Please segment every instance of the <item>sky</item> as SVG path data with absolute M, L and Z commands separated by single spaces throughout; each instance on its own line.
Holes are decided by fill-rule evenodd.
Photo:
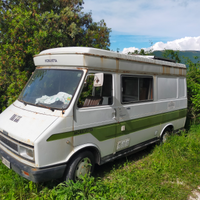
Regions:
M 142 48 L 146 50 L 152 49 L 157 50 L 171 49 L 176 50 L 193 50 L 200 51 L 200 11 L 199 13 L 200 5 L 200 0 L 122 0 L 84 0 L 83 11 L 87 12 L 91 11 L 93 20 L 97 22 L 104 19 L 107 25 L 107 27 L 112 29 L 110 36 L 110 41 L 111 43 L 110 50 L 116 51 L 118 50 L 123 53 L 127 53 L 130 51 L 139 50 Z

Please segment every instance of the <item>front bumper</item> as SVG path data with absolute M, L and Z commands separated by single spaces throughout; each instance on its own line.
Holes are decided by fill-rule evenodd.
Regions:
M 51 180 L 56 179 L 63 177 L 67 164 L 56 165 L 58 166 L 52 166 L 44 168 L 37 168 L 31 167 L 27 165 L 20 162 L 11 156 L 9 155 L 0 148 L 0 158 L 2 161 L 2 157 L 6 159 L 6 160 L 10 162 L 10 169 L 12 169 L 21 176 L 36 183 L 43 182 Z M 24 173 L 25 172 L 27 173 Z

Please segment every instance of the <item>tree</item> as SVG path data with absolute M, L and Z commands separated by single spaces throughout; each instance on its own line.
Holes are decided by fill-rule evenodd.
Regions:
M 133 51 L 135 52 L 128 52 L 128 55 L 153 55 L 153 50 L 151 49 L 148 51 L 143 50 L 145 49 L 140 49 L 140 51 L 136 50 Z
M 199 123 L 200 121 L 200 62 L 194 63 L 188 58 L 184 58 L 186 59 L 186 64 L 189 66 L 187 70 L 187 83 L 188 101 L 188 115 L 190 119 L 191 119 L 193 123 Z
M 0 2 L 0 87 L 0 111 L 13 102 L 17 97 L 35 68 L 33 62 L 33 55 L 37 54 L 41 51 L 48 48 L 72 46 L 79 46 L 94 47 L 104 49 L 109 49 L 110 44 L 109 35 L 112 30 L 106 27 L 106 23 L 102 20 L 99 22 L 93 22 L 91 15 L 91 13 L 82 13 L 83 0 L 36 0 L 32 1 L 26 0 L 4 0 Z
M 179 51 L 167 50 L 166 49 L 163 53 L 163 56 L 166 58 L 173 59 L 178 63 L 182 62 L 181 61 L 180 57 L 179 56 Z

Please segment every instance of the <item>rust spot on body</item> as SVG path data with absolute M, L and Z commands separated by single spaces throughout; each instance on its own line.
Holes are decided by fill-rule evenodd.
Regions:
M 45 53 L 41 54 L 37 54 L 32 57 L 35 57 L 47 55 L 54 55 L 51 53 Z
M 86 66 L 85 59 L 85 55 L 83 55 L 83 66 Z
M 102 57 L 100 57 L 101 61 L 101 68 L 103 68 L 103 66 L 104 58 Z
M 64 109 L 62 110 L 57 110 L 58 113 L 59 111 L 59 117 L 64 118 L 65 118 L 65 111 L 67 110 Z M 55 116 L 57 116 L 56 114 Z
M 87 69 L 85 68 L 78 67 L 75 69 L 82 70 Z
M 183 70 L 181 69 L 179 69 L 179 75 L 182 75 Z
M 166 73 L 169 74 L 170 74 L 170 67 L 166 67 Z
M 44 69 L 42 68 L 47 69 L 51 69 L 51 68 L 56 66 L 57 65 L 53 66 L 37 66 L 36 69 Z
M 170 67 L 162 66 L 163 70 L 163 74 L 170 74 Z
M 122 73 L 132 73 L 129 71 L 122 71 Z

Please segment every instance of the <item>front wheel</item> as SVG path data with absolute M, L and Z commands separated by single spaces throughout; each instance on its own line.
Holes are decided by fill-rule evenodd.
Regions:
M 75 183 L 78 179 L 79 180 L 86 174 L 91 174 L 93 172 L 94 166 L 94 158 L 93 154 L 89 151 L 85 151 L 75 155 L 72 159 L 69 163 L 69 164 L 66 170 L 65 179 L 66 181 L 71 180 L 73 180 Z

